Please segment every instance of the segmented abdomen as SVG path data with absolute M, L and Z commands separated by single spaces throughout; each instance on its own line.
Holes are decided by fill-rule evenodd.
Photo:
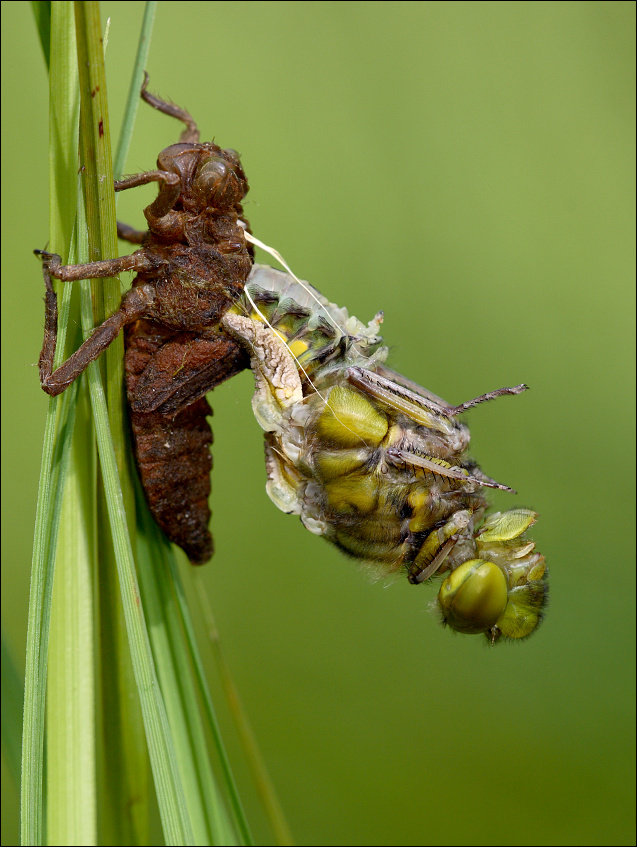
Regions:
M 135 451 L 140 477 L 148 505 L 156 521 L 168 538 L 183 549 L 193 564 L 203 564 L 214 554 L 213 541 L 208 526 L 211 516 L 208 500 L 211 490 L 210 477 L 212 458 L 209 448 L 213 440 L 211 429 L 205 418 L 213 412 L 204 397 L 173 417 L 154 413 L 131 413 L 131 421 L 135 442 Z
M 248 362 L 245 353 L 233 340 L 210 331 L 211 338 L 196 337 L 194 333 L 176 333 L 150 321 L 141 320 L 130 326 L 126 334 L 125 368 L 134 447 L 140 478 L 151 513 L 168 538 L 184 550 L 193 564 L 203 564 L 213 555 L 213 540 L 208 527 L 211 515 L 208 500 L 211 491 L 210 476 L 213 460 L 210 452 L 213 436 L 206 418 L 212 415 L 212 410 L 203 393 L 244 368 Z

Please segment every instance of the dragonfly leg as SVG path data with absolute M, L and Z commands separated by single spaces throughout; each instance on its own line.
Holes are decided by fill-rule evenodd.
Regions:
M 147 230 L 141 231 L 136 229 L 122 222 L 118 221 L 117 224 L 117 234 L 119 239 L 135 244 L 142 244 L 144 239 L 147 234 Z
M 154 291 L 151 285 L 137 286 L 125 294 L 118 310 L 101 324 L 93 333 L 60 367 L 53 371 L 53 367 L 57 338 L 57 297 L 52 286 L 50 269 L 46 261 L 43 266 L 43 273 L 46 291 L 45 298 L 45 328 L 43 345 L 39 360 L 39 368 L 41 384 L 45 392 L 52 396 L 56 396 L 64 391 L 112 342 L 124 326 L 145 314 L 154 300 Z M 57 269 L 73 271 L 81 268 L 81 276 L 71 278 L 86 279 L 86 268 L 95 271 L 95 266 L 107 264 L 112 271 L 112 262 L 99 263 L 85 265 L 61 267 Z M 111 272 L 103 276 L 112 276 Z
M 179 107 L 174 104 L 164 101 L 155 95 L 151 94 L 147 89 L 149 77 L 145 71 L 141 92 L 142 99 L 153 108 L 163 113 L 173 117 L 183 122 L 186 126 L 180 137 L 180 142 L 185 143 L 191 142 L 198 143 L 200 136 L 199 130 L 196 123 L 192 117 L 186 110 Z
M 459 539 L 461 533 L 470 526 L 473 512 L 467 510 L 459 510 L 453 514 L 446 524 L 438 529 L 432 530 L 426 538 L 413 562 L 409 568 L 408 579 L 411 584 L 419 584 L 434 575 L 440 568 Z

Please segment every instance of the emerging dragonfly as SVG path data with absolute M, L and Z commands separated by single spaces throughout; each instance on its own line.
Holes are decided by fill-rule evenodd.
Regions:
M 243 294 L 222 319 L 222 325 L 248 349 L 256 384 L 252 410 L 265 433 L 267 494 L 282 511 L 299 515 L 306 528 L 335 544 L 348 555 L 375 565 L 387 576 L 405 569 L 410 583 L 418 584 L 447 572 L 436 600 L 444 622 L 457 631 L 470 634 L 485 633 L 492 644 L 502 637 L 516 640 L 531 635 L 540 623 L 548 596 L 548 574 L 543 557 L 525 535 L 538 516 L 528 509 L 515 509 L 486 516 L 485 488 L 513 490 L 490 479 L 466 456 L 470 431 L 457 417 L 467 409 L 500 395 L 520 393 L 527 386 L 500 389 L 454 407 L 384 366 L 388 351 L 378 333 L 382 313 L 366 326 L 297 278 L 263 265 L 254 265 Z
M 184 123 L 180 141 L 160 152 L 156 169 L 115 182 L 116 191 L 157 181 L 158 197 L 144 210 L 149 230 L 141 232 L 120 225 L 119 236 L 141 246 L 133 255 L 75 266 L 63 266 L 59 256 L 41 252 L 46 289 L 45 336 L 39 365 L 42 388 L 51 395 L 61 394 L 125 328 L 127 393 L 138 470 L 149 508 L 166 535 L 185 550 L 193 565 L 208 561 L 214 549 L 208 526 L 212 435 L 206 417 L 212 413 L 204 395 L 245 367 L 249 356 L 257 385 L 252 408 L 266 435 L 267 492 L 284 512 L 298 514 L 309 531 L 325 537 L 350 556 L 376 565 L 386 575 L 404 570 L 413 585 L 446 573 L 437 600 L 444 622 L 461 633 L 485 633 L 492 644 L 502 637 L 514 639 L 528 637 L 540 623 L 549 590 L 544 560 L 524 534 L 537 518 L 533 511 L 516 509 L 486 517 L 485 488 L 512 490 L 488 478 L 466 455 L 470 433 L 458 416 L 476 404 L 503 394 L 519 394 L 526 386 L 498 390 L 454 407 L 384 366 L 387 352 L 378 333 L 382 314 L 365 326 L 290 274 L 253 264 L 253 245 L 265 246 L 252 236 L 241 204 L 249 187 L 237 152 L 199 141 L 199 129 L 189 113 L 148 93 L 146 76 L 141 97 L 154 108 Z M 53 370 L 57 333 L 57 300 L 51 277 L 67 281 L 112 276 L 131 269 L 138 274 L 119 307 L 59 368 Z

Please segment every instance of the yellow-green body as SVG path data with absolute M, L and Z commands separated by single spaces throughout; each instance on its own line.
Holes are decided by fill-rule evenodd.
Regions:
M 375 566 L 386 575 L 406 570 L 410 583 L 419 583 L 438 573 L 451 571 L 440 590 L 439 605 L 446 623 L 461 632 L 485 632 L 492 641 L 503 635 L 516 639 L 530 634 L 539 622 L 547 591 L 544 561 L 523 534 L 536 516 L 522 509 L 491 518 L 479 529 L 487 507 L 485 487 L 506 488 L 489 479 L 467 455 L 469 431 L 447 403 L 385 367 L 387 353 L 378 334 L 381 313 L 367 326 L 323 298 L 317 291 L 287 274 L 256 264 L 243 296 L 223 320 L 226 328 L 247 346 L 256 382 L 252 409 L 265 432 L 267 491 L 274 503 L 285 512 L 299 515 L 307 529 L 328 539 L 347 554 Z

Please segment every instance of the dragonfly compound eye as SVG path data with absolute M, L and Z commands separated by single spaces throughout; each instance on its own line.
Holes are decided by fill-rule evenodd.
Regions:
M 222 149 L 222 153 L 225 158 L 230 161 L 236 166 L 240 166 L 240 157 L 239 153 L 235 150 L 231 148 Z
M 444 622 L 456 631 L 467 634 L 477 634 L 486 632 L 492 628 L 505 611 L 508 598 L 508 587 L 506 577 L 500 568 L 492 562 L 478 559 L 474 559 L 465 562 L 448 575 L 441 585 L 438 597 L 438 603 L 443 615 Z
M 223 208 L 233 205 L 242 199 L 245 192 L 240 181 L 235 174 L 231 166 L 220 157 L 215 157 L 204 162 L 197 172 L 193 185 L 193 190 L 208 207 Z

